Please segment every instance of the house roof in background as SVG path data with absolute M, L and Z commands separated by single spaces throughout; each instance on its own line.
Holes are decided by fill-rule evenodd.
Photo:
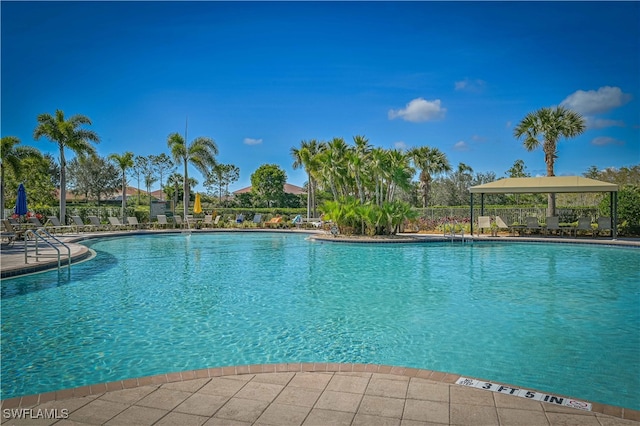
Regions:
M 301 195 L 306 194 L 306 191 L 301 187 L 292 184 L 286 183 L 285 183 L 283 187 L 285 193 L 297 195 Z M 234 191 L 233 193 L 234 195 L 251 192 L 252 187 L 250 186 Z

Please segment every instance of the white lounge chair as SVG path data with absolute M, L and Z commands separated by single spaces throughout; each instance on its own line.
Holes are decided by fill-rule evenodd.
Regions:
M 181 228 L 185 227 L 184 226 L 184 223 L 181 216 L 179 215 L 174 215 L 173 217 L 176 227 Z M 188 218 L 187 219 L 188 221 Z
M 479 236 L 481 231 L 485 229 L 491 229 L 491 221 L 490 216 L 479 216 L 478 219 L 477 231 L 477 235 Z
M 169 225 L 166 215 L 157 215 L 157 221 L 154 226 L 155 227 L 160 227 L 165 228 Z
M 202 226 L 208 228 L 213 226 L 213 216 L 211 215 L 205 215 L 204 219 L 202 223 Z
M 143 225 L 139 223 L 137 217 L 133 216 L 134 217 L 127 217 L 127 222 L 129 226 L 136 229 L 140 229 L 142 226 Z
M 522 231 L 525 227 L 525 225 L 507 225 L 507 224 L 500 216 L 496 216 L 496 223 L 498 227 L 498 229 L 505 229 L 509 230 L 512 236 L 516 236 L 515 235 L 516 230 L 520 236 Z

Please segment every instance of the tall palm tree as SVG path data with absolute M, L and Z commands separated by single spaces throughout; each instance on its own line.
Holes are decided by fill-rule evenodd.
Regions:
M 583 133 L 586 128 L 586 123 L 584 118 L 578 113 L 561 106 L 553 108 L 542 108 L 534 112 L 528 113 L 514 129 L 514 135 L 516 139 L 524 138 L 523 144 L 528 151 L 532 151 L 542 145 L 547 171 L 547 176 L 551 177 L 554 176 L 554 165 L 557 158 L 557 143 L 561 137 L 568 138 L 573 138 Z M 555 215 L 555 193 L 550 193 L 548 197 L 548 214 L 551 216 Z
M 451 167 L 445 154 L 437 148 L 433 148 L 426 146 L 411 149 L 408 154 L 416 168 L 420 170 L 419 180 L 420 182 L 420 187 L 422 191 L 423 207 L 427 207 L 429 194 L 432 180 L 432 175 L 451 171 Z
M 319 164 L 318 161 L 318 154 L 325 149 L 325 145 L 324 144 L 314 139 L 309 141 L 303 140 L 300 144 L 300 148 L 291 147 L 290 154 L 294 159 L 293 170 L 303 167 L 307 174 L 307 217 L 315 217 L 315 202 L 316 180 L 315 175 L 317 172 Z
M 22 160 L 29 158 L 41 158 L 42 156 L 39 150 L 35 148 L 27 146 L 18 146 L 20 142 L 19 138 L 12 136 L 6 136 L 1 138 L 0 157 L 0 217 L 4 219 L 5 201 L 5 172 L 8 167 L 18 179 L 23 170 L 22 165 Z
M 369 156 L 372 150 L 372 146 L 369 144 L 369 140 L 366 137 L 359 135 L 353 137 L 354 146 L 350 151 L 348 155 L 348 161 L 349 169 L 353 175 L 356 183 L 356 187 L 361 204 L 364 204 L 365 200 L 365 196 L 364 187 L 362 181 L 362 175 L 366 164 L 369 159 Z
M 108 158 L 116 163 L 122 173 L 122 223 L 125 223 L 126 213 L 126 190 L 127 186 L 126 179 L 126 173 L 127 169 L 134 167 L 134 154 L 130 150 L 121 155 L 117 154 L 111 154 Z
M 216 163 L 215 157 L 218 153 L 218 148 L 213 139 L 205 137 L 199 137 L 195 139 L 188 145 L 184 138 L 178 133 L 171 133 L 168 138 L 168 146 L 171 151 L 172 156 L 176 162 L 182 162 L 184 166 L 183 184 L 184 196 L 183 200 L 184 204 L 184 216 L 188 215 L 189 201 L 189 189 L 188 164 L 191 163 L 205 176 L 209 173 L 208 168 L 214 167 Z
M 90 142 L 99 143 L 100 139 L 98 135 L 92 130 L 81 128 L 82 125 L 92 125 L 91 121 L 88 117 L 78 114 L 72 116 L 66 121 L 63 110 L 56 110 L 54 117 L 47 113 L 40 114 L 37 118 L 38 124 L 34 131 L 33 136 L 35 140 L 45 137 L 58 145 L 60 153 L 60 221 L 66 221 L 66 171 L 65 148 L 71 149 L 77 155 L 96 155 L 96 150 Z

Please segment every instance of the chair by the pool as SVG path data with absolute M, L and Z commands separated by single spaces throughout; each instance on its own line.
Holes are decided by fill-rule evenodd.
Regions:
M 491 221 L 490 216 L 479 216 L 478 218 L 477 235 L 479 236 L 481 231 L 485 229 L 491 229 Z
M 120 222 L 119 218 L 115 217 L 108 217 L 109 224 L 111 229 L 114 230 L 124 230 L 129 228 L 129 226 Z
M 238 223 L 239 224 L 244 222 L 244 215 L 242 214 L 238 214 L 236 217 L 236 223 Z
M 77 232 L 77 226 L 73 225 L 63 225 L 59 220 L 57 216 L 48 216 L 46 225 L 47 223 L 51 223 L 51 224 L 55 233 L 57 230 L 58 232 L 63 233 L 67 230 L 71 231 L 72 232 Z
M 280 227 L 280 226 L 282 222 L 282 217 L 280 216 L 276 217 L 274 217 L 269 220 L 270 221 L 263 222 L 264 226 L 269 227 Z
M 542 228 L 538 221 L 539 220 L 535 217 L 526 217 L 525 220 L 526 221 L 525 228 L 527 230 L 531 233 L 534 231 L 540 231 Z
M 177 228 L 181 228 L 184 227 L 184 223 L 181 216 L 177 214 L 173 216 L 174 221 Z
M 216 228 L 218 226 L 222 217 L 221 215 L 217 215 L 214 221 L 213 220 L 213 224 Z
M 71 216 L 72 219 L 78 231 L 80 232 L 94 229 L 94 226 L 89 224 L 84 224 L 84 223 L 80 217 L 81 216 Z
M 548 216 L 547 218 L 546 216 L 546 221 L 545 234 L 547 235 L 552 231 L 554 231 L 561 236 L 565 228 L 561 227 L 559 223 L 559 217 L 555 216 Z
M 157 221 L 154 225 L 154 227 L 158 227 L 167 228 L 169 224 L 167 220 L 167 219 L 166 215 L 157 215 Z
M 127 222 L 129 226 L 133 229 L 140 229 L 142 226 L 143 225 L 139 223 L 137 217 L 135 216 L 131 217 L 127 217 Z
M 209 228 L 213 226 L 213 216 L 211 215 L 205 215 L 204 219 L 201 226 Z
M 22 239 L 23 235 L 25 231 L 19 230 L 15 228 L 11 222 L 7 219 L 2 219 L 4 229 L 1 236 L 4 240 L 5 237 L 8 240 L 7 245 L 11 245 L 17 240 Z
M 258 214 L 260 213 L 256 214 L 255 214 L 252 221 L 254 224 L 259 225 L 262 221 L 262 214 Z
M 578 218 L 578 223 L 574 231 L 575 236 L 579 235 L 578 234 L 578 231 L 588 231 L 586 232 L 593 235 L 593 228 L 591 224 L 591 218 L 587 217 L 580 217 L 582 218 Z
M 91 225 L 97 230 L 108 230 L 112 228 L 110 227 L 112 226 L 101 223 L 97 216 L 88 216 Z
M 598 236 L 601 232 L 606 231 L 612 231 L 612 228 L 611 217 L 607 217 L 601 216 L 603 217 L 598 217 L 597 224 L 597 228 L 594 232 L 594 236 Z
M 516 230 L 520 234 L 523 229 L 524 229 L 524 225 L 507 225 L 507 224 L 500 216 L 496 216 L 496 224 L 498 227 L 498 229 L 506 229 L 510 232 L 512 236 L 516 236 L 515 235 Z
M 33 216 L 28 218 L 29 222 L 33 224 L 35 227 L 39 228 L 43 228 L 44 226 L 37 217 Z

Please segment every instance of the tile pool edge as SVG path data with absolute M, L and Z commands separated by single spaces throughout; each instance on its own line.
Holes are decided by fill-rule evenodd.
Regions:
M 47 402 L 98 395 L 108 392 L 153 385 L 216 377 L 269 373 L 302 372 L 316 373 L 325 372 L 352 372 L 389 374 L 410 377 L 414 377 L 459 386 L 455 383 L 463 376 L 457 374 L 407 367 L 373 364 L 345 363 L 282 363 L 278 364 L 261 364 L 218 367 L 176 372 L 90 385 L 44 393 L 11 398 L 0 401 L 2 409 L 26 408 Z M 591 413 L 597 413 L 628 420 L 640 421 L 640 410 L 636 410 L 594 402 L 586 401 L 592 404 Z M 576 413 L 587 412 L 575 408 L 561 407 Z M 495 384 L 514 387 L 508 384 L 491 381 Z M 541 402 L 547 406 L 556 406 L 558 405 Z M 473 378 L 482 381 L 490 381 L 485 379 Z M 564 398 L 570 398 L 569 396 L 557 395 Z M 532 389 L 538 393 L 543 391 Z

